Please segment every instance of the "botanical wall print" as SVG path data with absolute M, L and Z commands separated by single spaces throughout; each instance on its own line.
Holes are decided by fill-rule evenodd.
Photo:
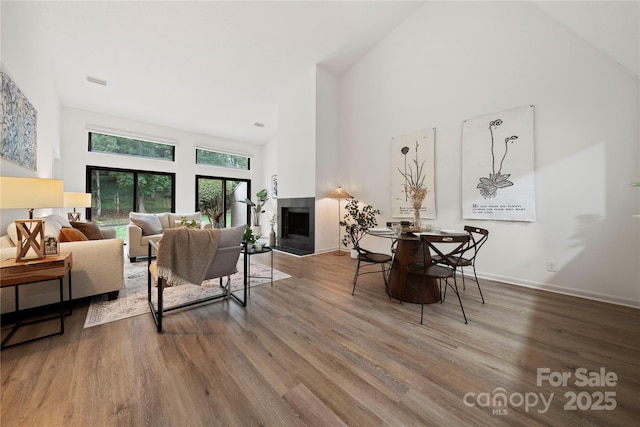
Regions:
M 419 209 L 420 217 L 424 219 L 435 219 L 436 215 L 434 183 L 434 156 L 435 128 L 430 128 L 399 136 L 392 139 L 391 146 L 391 178 L 392 214 L 393 218 L 415 218 L 415 206 Z
M 0 69 L 0 82 L 2 98 L 0 104 L 0 115 L 2 119 L 0 130 L 0 156 L 6 159 L 33 170 L 37 168 L 37 113 L 35 109 L 5 72 Z
M 462 175 L 463 217 L 467 219 L 484 219 L 522 221 L 535 221 L 534 145 L 533 128 L 534 106 L 523 106 L 501 112 L 466 120 L 463 125 L 463 168 Z

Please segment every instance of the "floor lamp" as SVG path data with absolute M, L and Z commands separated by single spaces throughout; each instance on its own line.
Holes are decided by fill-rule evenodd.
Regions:
M 29 220 L 16 220 L 15 222 L 18 240 L 16 254 L 16 262 L 22 261 L 32 248 L 34 256 L 28 255 L 32 259 L 44 259 L 44 228 L 42 219 L 33 219 L 33 209 L 38 208 L 57 208 L 63 206 L 63 184 L 61 180 L 37 178 L 15 177 L 0 177 L 0 209 L 28 209 L 29 215 Z
M 339 255 L 341 256 L 347 253 L 340 251 L 340 221 L 341 217 L 340 208 L 340 200 L 346 198 L 350 199 L 354 197 L 349 194 L 349 193 L 342 188 L 343 187 L 338 186 L 337 188 L 330 192 L 327 196 L 329 198 L 333 198 L 338 199 L 338 217 L 339 221 L 338 234 L 338 248 L 337 252 L 334 252 L 334 255 Z

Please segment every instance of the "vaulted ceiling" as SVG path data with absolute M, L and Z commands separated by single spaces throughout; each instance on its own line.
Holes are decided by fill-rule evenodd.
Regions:
M 42 66 L 50 69 L 59 92 L 62 105 L 164 125 L 180 129 L 260 144 L 270 139 L 277 132 L 277 103 L 290 85 L 317 64 L 337 75 L 342 73 L 425 2 L 415 1 L 243 1 L 149 2 L 145 1 L 69 2 L 12 2 L 2 1 L 2 26 L 19 25 L 30 40 L 17 41 L 36 46 L 42 54 Z M 539 7 L 638 76 L 638 30 L 640 18 L 637 2 L 535 2 Z M 88 82 L 87 76 L 105 80 L 106 86 Z M 17 42 L 3 37 L 2 44 Z M 253 126 L 257 121 L 265 127 Z

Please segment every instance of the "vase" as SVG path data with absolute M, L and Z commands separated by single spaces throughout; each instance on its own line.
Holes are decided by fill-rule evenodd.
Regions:
M 270 247 L 274 247 L 276 244 L 276 236 L 275 232 L 273 228 L 272 227 L 269 236 L 269 245 Z
M 257 236 L 261 236 L 262 232 L 261 231 L 261 226 L 259 225 L 254 225 L 253 227 L 252 225 L 253 234 Z
M 414 209 L 414 215 L 413 224 L 415 228 L 421 228 L 421 227 L 420 208 Z

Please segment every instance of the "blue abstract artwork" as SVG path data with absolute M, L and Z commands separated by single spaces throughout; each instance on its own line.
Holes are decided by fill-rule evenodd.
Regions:
M 0 157 L 35 171 L 37 167 L 37 113 L 34 107 L 24 95 L 4 70 L 0 70 L 0 81 L 1 91 L 0 114 L 2 121 L 0 129 Z

